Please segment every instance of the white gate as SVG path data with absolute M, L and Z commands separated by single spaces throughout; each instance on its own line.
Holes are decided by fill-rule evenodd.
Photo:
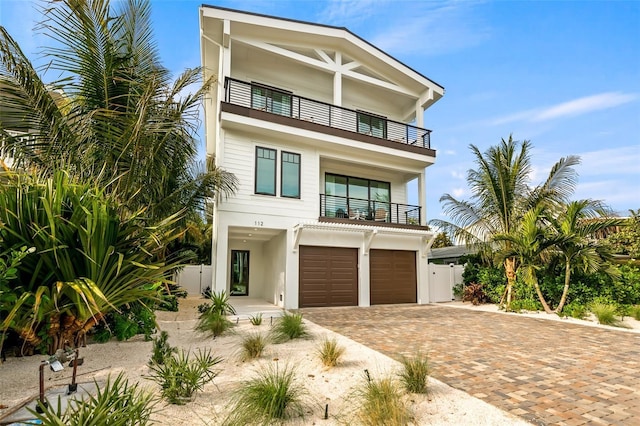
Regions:
M 200 295 L 207 287 L 211 287 L 212 283 L 212 265 L 186 265 L 181 271 L 177 273 L 176 279 L 176 283 L 187 291 L 189 295 Z
M 451 264 L 447 265 L 429 264 L 429 302 L 448 302 L 454 300 L 453 289 L 454 285 L 462 282 L 462 273 L 464 270 L 464 266 Z

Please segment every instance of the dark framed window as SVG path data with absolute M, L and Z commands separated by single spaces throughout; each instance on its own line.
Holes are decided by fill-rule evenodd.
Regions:
M 326 173 L 325 178 L 325 215 L 329 217 L 354 217 L 383 221 L 388 221 L 391 208 L 390 183 L 376 180 Z
M 250 275 L 249 266 L 250 265 L 249 258 L 250 252 L 245 250 L 232 250 L 231 254 L 230 295 L 239 296 L 248 296 L 249 292 L 249 279 Z
M 262 147 L 256 147 L 255 176 L 255 193 L 258 194 L 269 195 L 276 196 L 276 150 Z
M 281 154 L 281 197 L 300 198 L 300 189 L 301 171 L 300 162 L 301 156 L 299 154 L 282 151 Z
M 270 87 L 252 84 L 251 101 L 252 108 L 261 110 L 284 116 L 292 116 L 292 95 L 289 93 L 271 88 Z
M 363 134 L 367 134 L 373 136 L 381 138 L 386 138 L 387 134 L 387 121 L 385 117 L 373 115 L 369 113 L 358 111 L 357 114 L 357 118 L 358 132 Z

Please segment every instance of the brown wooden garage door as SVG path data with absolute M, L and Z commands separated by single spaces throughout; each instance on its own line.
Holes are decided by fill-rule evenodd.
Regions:
M 358 302 L 358 276 L 357 272 L 358 256 L 358 249 L 308 246 L 300 246 L 299 267 L 299 307 L 357 306 Z
M 416 252 L 412 251 L 384 250 L 370 250 L 370 305 L 383 304 L 417 303 L 417 295 Z

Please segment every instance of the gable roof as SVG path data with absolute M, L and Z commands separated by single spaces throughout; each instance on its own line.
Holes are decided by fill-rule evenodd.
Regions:
M 363 47 L 381 54 L 393 63 L 395 63 L 397 68 L 404 69 L 405 74 L 413 74 L 413 78 L 417 80 L 424 80 L 427 86 L 435 85 L 444 93 L 444 86 L 441 85 L 392 56 L 351 31 L 345 27 L 341 27 L 288 18 L 284 18 L 271 15 L 245 11 L 217 6 L 202 4 L 202 10 L 211 9 L 238 15 L 234 19 L 239 21 L 242 16 L 254 17 L 264 19 L 266 24 L 271 20 L 292 23 L 327 30 L 336 34 L 329 34 L 330 36 L 337 37 L 350 41 L 355 45 L 362 44 Z M 272 22 L 270 26 L 277 28 L 276 22 Z

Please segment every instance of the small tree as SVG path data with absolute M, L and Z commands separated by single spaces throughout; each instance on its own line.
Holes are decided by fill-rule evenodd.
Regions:
M 560 238 L 556 246 L 564 260 L 565 278 L 562 296 L 554 312 L 561 312 L 566 302 L 570 284 L 572 271 L 579 268 L 583 273 L 594 273 L 602 270 L 613 276 L 617 276 L 617 271 L 609 262 L 611 255 L 607 246 L 599 243 L 595 236 L 602 231 L 623 224 L 623 219 L 607 217 L 608 213 L 601 203 L 593 200 L 581 200 L 568 203 L 556 218 L 551 218 L 550 222 L 553 230 Z

